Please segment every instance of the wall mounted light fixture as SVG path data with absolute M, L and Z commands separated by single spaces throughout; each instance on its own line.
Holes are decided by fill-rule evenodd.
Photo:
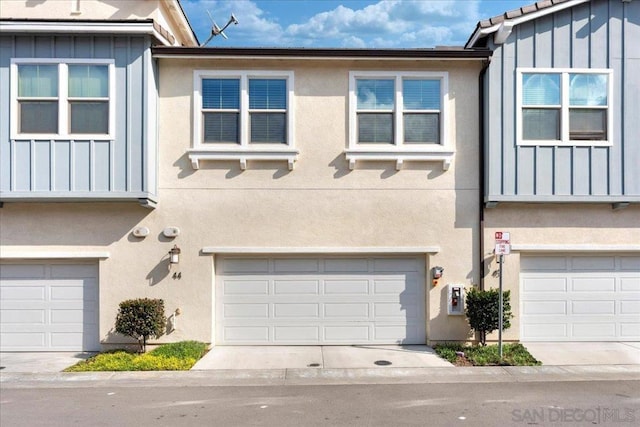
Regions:
M 444 268 L 439 266 L 434 266 L 432 269 L 432 278 L 433 278 L 432 282 L 433 286 L 437 286 L 439 282 L 439 280 L 443 275 Z
M 179 263 L 179 259 L 181 251 L 181 250 L 177 245 L 173 245 L 175 246 L 168 252 L 169 256 L 170 267 L 172 265 L 180 264 Z

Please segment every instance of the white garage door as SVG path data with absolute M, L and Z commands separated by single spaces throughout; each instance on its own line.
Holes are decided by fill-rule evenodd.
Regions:
M 217 262 L 216 293 L 216 344 L 288 345 L 341 344 L 421 344 L 425 342 L 425 314 L 424 261 L 418 257 L 403 258 L 377 257 L 347 258 L 326 256 L 309 258 L 219 258 Z
M 25 264 L 0 264 L 0 351 L 99 351 L 98 324 L 98 273 L 96 264 L 75 264 L 47 262 Z
M 556 257 L 523 257 L 521 259 L 521 341 L 640 341 L 640 256 L 578 256 Z

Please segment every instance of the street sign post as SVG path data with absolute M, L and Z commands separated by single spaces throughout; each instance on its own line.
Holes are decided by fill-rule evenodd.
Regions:
M 504 255 L 509 255 L 511 249 L 510 236 L 510 232 L 497 231 L 495 234 L 495 253 L 498 257 L 499 267 L 499 300 L 498 315 L 499 315 L 498 324 L 499 357 L 502 361 L 503 353 L 502 333 L 503 327 L 503 292 L 502 271 L 503 259 Z

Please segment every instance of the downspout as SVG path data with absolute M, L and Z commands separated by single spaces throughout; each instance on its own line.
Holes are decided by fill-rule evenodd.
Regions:
M 484 208 L 485 174 L 485 102 L 485 90 L 484 81 L 486 73 L 491 61 L 491 56 L 484 63 L 479 75 L 479 164 L 479 246 L 480 268 L 479 270 L 480 276 L 479 286 L 480 290 L 484 290 L 485 274 L 484 247 Z

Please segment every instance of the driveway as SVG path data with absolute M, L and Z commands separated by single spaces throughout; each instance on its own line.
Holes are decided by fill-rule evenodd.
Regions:
M 559 366 L 564 365 L 640 365 L 640 342 L 565 342 L 561 343 L 557 342 L 523 342 L 523 344 L 535 358 L 543 363 L 543 365 Z
M 0 375 L 5 372 L 38 373 L 46 373 L 59 372 L 70 366 L 88 358 L 97 353 L 59 352 L 0 352 Z
M 215 347 L 191 369 L 194 370 L 273 369 L 319 368 L 329 369 L 372 368 L 379 368 L 454 367 L 450 363 L 438 357 L 432 348 L 422 345 L 390 346 L 364 346 L 223 346 Z

